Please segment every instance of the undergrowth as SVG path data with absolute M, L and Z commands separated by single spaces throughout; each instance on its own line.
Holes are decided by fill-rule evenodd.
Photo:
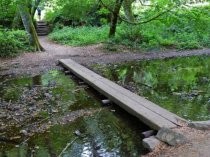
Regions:
M 148 23 L 141 25 L 132 25 L 122 22 L 118 24 L 117 31 L 115 38 L 108 39 L 108 26 L 96 27 L 85 26 L 81 27 L 74 28 L 70 27 L 65 27 L 62 29 L 55 29 L 50 35 L 50 39 L 54 40 L 60 43 L 69 45 L 78 46 L 83 45 L 94 44 L 106 41 L 106 48 L 113 50 L 117 50 L 116 45 L 124 45 L 130 48 L 139 49 L 151 50 L 170 49 L 196 49 L 206 47 L 210 47 L 210 17 L 209 15 L 210 7 L 202 7 L 204 8 L 182 9 L 178 10 L 164 15 L 160 18 Z
M 25 31 L 19 30 L 8 30 L 0 29 L 0 57 L 8 57 L 15 56 L 21 52 L 29 50 L 31 50 L 30 46 L 29 45 L 29 40 L 27 35 Z
M 99 43 L 106 41 L 108 38 L 107 34 L 108 32 L 108 26 L 98 27 L 82 26 L 84 27 L 79 27 L 75 28 L 71 27 L 65 27 L 61 29 L 55 29 L 49 36 L 50 39 L 58 42 L 64 44 L 74 46 L 80 46 Z
M 208 11 L 210 11 L 210 7 L 205 7 L 203 8 L 197 8 L 191 9 L 177 10 L 174 13 L 166 14 L 159 19 L 153 21 L 142 25 L 138 25 L 134 26 L 135 25 L 122 24 L 118 26 L 118 33 L 116 37 L 111 41 L 117 44 L 121 44 L 137 49 L 142 48 L 147 50 L 167 48 L 168 49 L 196 49 L 206 47 L 210 47 L 210 19 Z

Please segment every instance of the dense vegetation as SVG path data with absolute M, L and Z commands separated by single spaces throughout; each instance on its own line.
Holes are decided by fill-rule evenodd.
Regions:
M 31 47 L 29 46 L 29 42 L 27 34 L 26 35 L 25 31 L 19 30 L 11 30 L 9 31 L 4 30 L 0 31 L 0 57 L 13 56 L 14 56 L 21 52 L 31 50 Z
M 115 37 L 108 40 L 108 32 L 107 25 L 110 21 L 109 16 L 110 12 L 106 8 L 100 7 L 98 9 L 95 13 L 96 14 L 93 18 L 91 12 L 93 10 L 90 6 L 84 9 L 80 19 L 73 15 L 74 11 L 65 9 L 65 7 L 72 5 L 77 5 L 73 3 L 67 3 L 64 8 L 57 9 L 60 11 L 46 13 L 46 18 L 51 22 L 55 24 L 56 26 L 53 32 L 50 36 L 50 38 L 64 44 L 75 45 L 94 44 L 100 42 L 106 42 L 109 44 L 114 45 L 118 44 L 127 46 L 131 48 L 140 49 L 159 49 L 163 48 L 184 49 L 196 49 L 210 46 L 210 20 L 209 15 L 210 7 L 207 5 L 196 6 L 180 5 L 178 4 L 172 9 L 151 21 L 140 24 L 134 24 L 131 22 L 124 22 L 124 20 L 119 20 Z M 163 8 L 167 6 L 167 1 L 163 5 L 160 2 L 156 4 L 156 8 L 149 8 L 142 11 L 142 7 L 133 7 L 134 13 L 137 19 L 144 19 L 140 21 L 145 21 L 156 15 L 158 15 L 165 11 Z M 63 16 L 59 17 L 57 15 L 63 15 L 68 13 L 69 16 L 65 16 L 65 20 Z M 125 12 L 121 11 L 122 16 L 123 18 Z M 75 30 L 74 26 L 78 26 Z M 91 37 L 88 35 L 91 34 Z
M 1 47 L 0 52 L 0 57 L 13 56 L 20 52 L 22 52 L 25 50 L 30 50 L 39 51 L 43 50 L 40 44 L 39 43 L 35 29 L 34 22 L 34 12 L 40 2 L 40 0 L 0 0 L 0 11 L 1 9 L 0 16 L 0 42 Z
M 95 27 L 86 26 L 82 27 L 75 28 L 69 27 L 64 27 L 61 29 L 55 29 L 53 33 L 50 34 L 49 38 L 56 41 L 61 43 L 64 44 L 76 46 L 92 44 L 94 44 L 106 41 L 108 38 L 107 34 L 108 28 L 108 26 L 99 27 Z
M 17 53 L 18 50 L 29 49 L 31 45 L 35 51 L 39 51 L 43 50 L 38 40 L 34 27 L 34 21 L 36 21 L 36 16 L 35 11 L 38 7 L 44 10 L 44 20 L 46 20 L 51 28 L 52 32 L 49 37 L 51 39 L 63 44 L 76 46 L 100 43 L 102 42 L 108 44 L 106 47 L 110 48 L 110 50 L 115 50 L 116 45 L 123 45 L 130 48 L 151 50 L 172 49 L 194 49 L 206 47 L 210 47 L 210 15 L 209 17 L 210 7 L 208 1 L 201 1 L 181 0 L 177 1 L 165 0 L 149 0 L 151 1 L 139 0 L 80 0 L 76 1 L 72 0 L 67 1 L 59 0 L 26 0 L 22 1 L 18 0 L 0 0 L 0 10 L 4 10 L 0 14 L 0 25 L 1 31 L 0 40 L 3 46 L 2 47 L 0 56 L 10 56 Z M 22 30 L 25 28 L 29 39 L 25 39 L 24 43 L 19 44 L 23 37 L 18 36 L 14 38 L 10 35 L 4 35 L 8 33 L 13 34 L 14 30 Z M 7 36 L 9 42 L 5 45 L 6 38 L 3 36 Z
M 177 10 L 176 13 L 168 15 L 168 14 L 163 15 L 160 19 L 152 21 L 152 22 L 141 25 L 134 26 L 126 24 L 120 25 L 118 33 L 118 37 L 116 37 L 114 41 L 120 44 L 122 44 L 136 48 L 156 49 L 163 48 L 187 49 L 193 49 L 197 48 L 210 47 L 210 19 L 207 11 L 210 11 L 210 7 L 204 7 L 201 12 L 200 8 L 196 8 L 189 10 Z

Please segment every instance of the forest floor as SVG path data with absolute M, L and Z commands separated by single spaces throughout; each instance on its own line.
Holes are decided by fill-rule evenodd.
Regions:
M 47 39 L 47 37 L 40 37 L 40 41 L 43 47 L 45 48 L 46 52 L 28 53 L 24 53 L 14 58 L 8 58 L 4 59 L 0 58 L 0 76 L 32 75 L 36 75 L 47 71 L 53 69 L 60 69 L 56 64 L 59 59 L 70 58 L 86 66 L 96 63 L 102 64 L 113 63 L 135 60 L 151 59 L 162 58 L 180 57 L 184 56 L 201 55 L 210 55 L 210 49 L 193 50 L 183 51 L 175 51 L 175 50 L 160 52 L 132 52 L 132 53 L 128 50 L 121 48 L 116 52 L 108 52 L 101 44 L 89 46 L 81 47 L 73 47 L 61 45 L 52 42 Z M 209 157 L 210 149 L 210 131 L 200 131 L 184 127 L 179 130 L 190 140 L 187 144 L 177 147 L 170 147 L 164 144 L 160 144 L 162 145 L 152 153 L 145 156 L 166 156 L 195 157 Z

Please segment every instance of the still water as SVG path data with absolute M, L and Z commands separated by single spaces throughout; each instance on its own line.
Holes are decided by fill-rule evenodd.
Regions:
M 92 68 L 99 72 L 106 77 L 135 92 L 140 95 L 145 97 L 151 101 L 172 112 L 188 120 L 210 120 L 210 56 L 201 56 L 199 57 L 195 57 L 175 58 L 156 60 L 150 60 L 130 62 L 125 63 L 121 64 L 103 65 L 94 65 Z
M 54 157 L 58 156 L 67 157 L 126 157 L 130 156 L 134 157 L 146 153 L 142 146 L 142 140 L 140 136 L 141 132 L 150 129 L 126 112 L 114 105 L 104 106 L 100 103 L 101 96 L 93 90 L 88 88 L 85 84 L 80 81 L 76 81 L 72 76 L 66 76 L 59 71 L 54 70 L 42 75 L 31 77 L 0 77 L 0 157 Z

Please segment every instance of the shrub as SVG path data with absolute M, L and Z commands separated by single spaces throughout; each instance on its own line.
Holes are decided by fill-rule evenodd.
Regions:
M 52 40 L 58 41 L 60 43 L 68 45 L 75 46 L 93 44 L 99 43 L 107 40 L 108 38 L 108 26 L 99 27 L 95 27 L 86 26 L 82 27 L 78 27 L 76 28 L 68 27 L 64 27 L 61 29 L 60 30 L 56 29 L 49 35 L 49 38 Z
M 188 49 L 193 49 L 205 47 L 210 47 L 210 19 L 209 15 L 210 7 L 197 7 L 199 8 L 187 9 L 180 9 L 175 10 L 173 14 L 164 14 L 161 18 L 151 22 L 141 25 L 137 25 L 135 26 L 127 24 L 121 23 L 118 27 L 117 35 L 114 41 L 118 44 L 121 44 L 135 48 L 155 49 L 160 48 L 165 48 Z M 141 14 L 147 14 L 146 12 Z
M 64 25 L 58 25 L 54 31 L 50 36 L 51 39 L 59 42 L 65 44 L 78 46 L 79 45 L 95 44 L 96 43 L 106 41 L 107 45 L 106 47 L 110 50 L 116 51 L 118 49 L 118 45 L 124 45 L 129 48 L 150 50 L 159 49 L 171 48 L 176 49 L 195 49 L 205 47 L 210 47 L 210 17 L 209 15 L 210 7 L 196 7 L 194 8 L 182 8 L 174 10 L 168 13 L 163 15 L 157 19 L 148 23 L 140 25 L 132 25 L 122 22 L 118 24 L 117 29 L 116 36 L 110 40 L 107 40 L 108 32 L 108 26 L 96 27 L 90 27 L 90 26 L 71 28 L 73 27 L 64 27 Z M 151 10 L 146 10 L 145 12 L 141 12 L 141 16 L 143 17 L 148 14 L 159 14 L 149 11 Z M 59 31 L 58 28 L 62 28 Z
M 28 50 L 30 49 L 29 45 L 29 41 L 27 36 L 25 32 L 26 31 L 18 30 L 12 30 L 8 31 L 4 30 L 1 30 L 0 33 L 0 57 L 14 56 L 18 54 L 19 52 L 24 50 Z
M 13 21 L 16 11 L 16 5 L 14 1 L 15 0 L 0 0 L 0 25 L 7 27 L 11 27 L 11 25 Z

